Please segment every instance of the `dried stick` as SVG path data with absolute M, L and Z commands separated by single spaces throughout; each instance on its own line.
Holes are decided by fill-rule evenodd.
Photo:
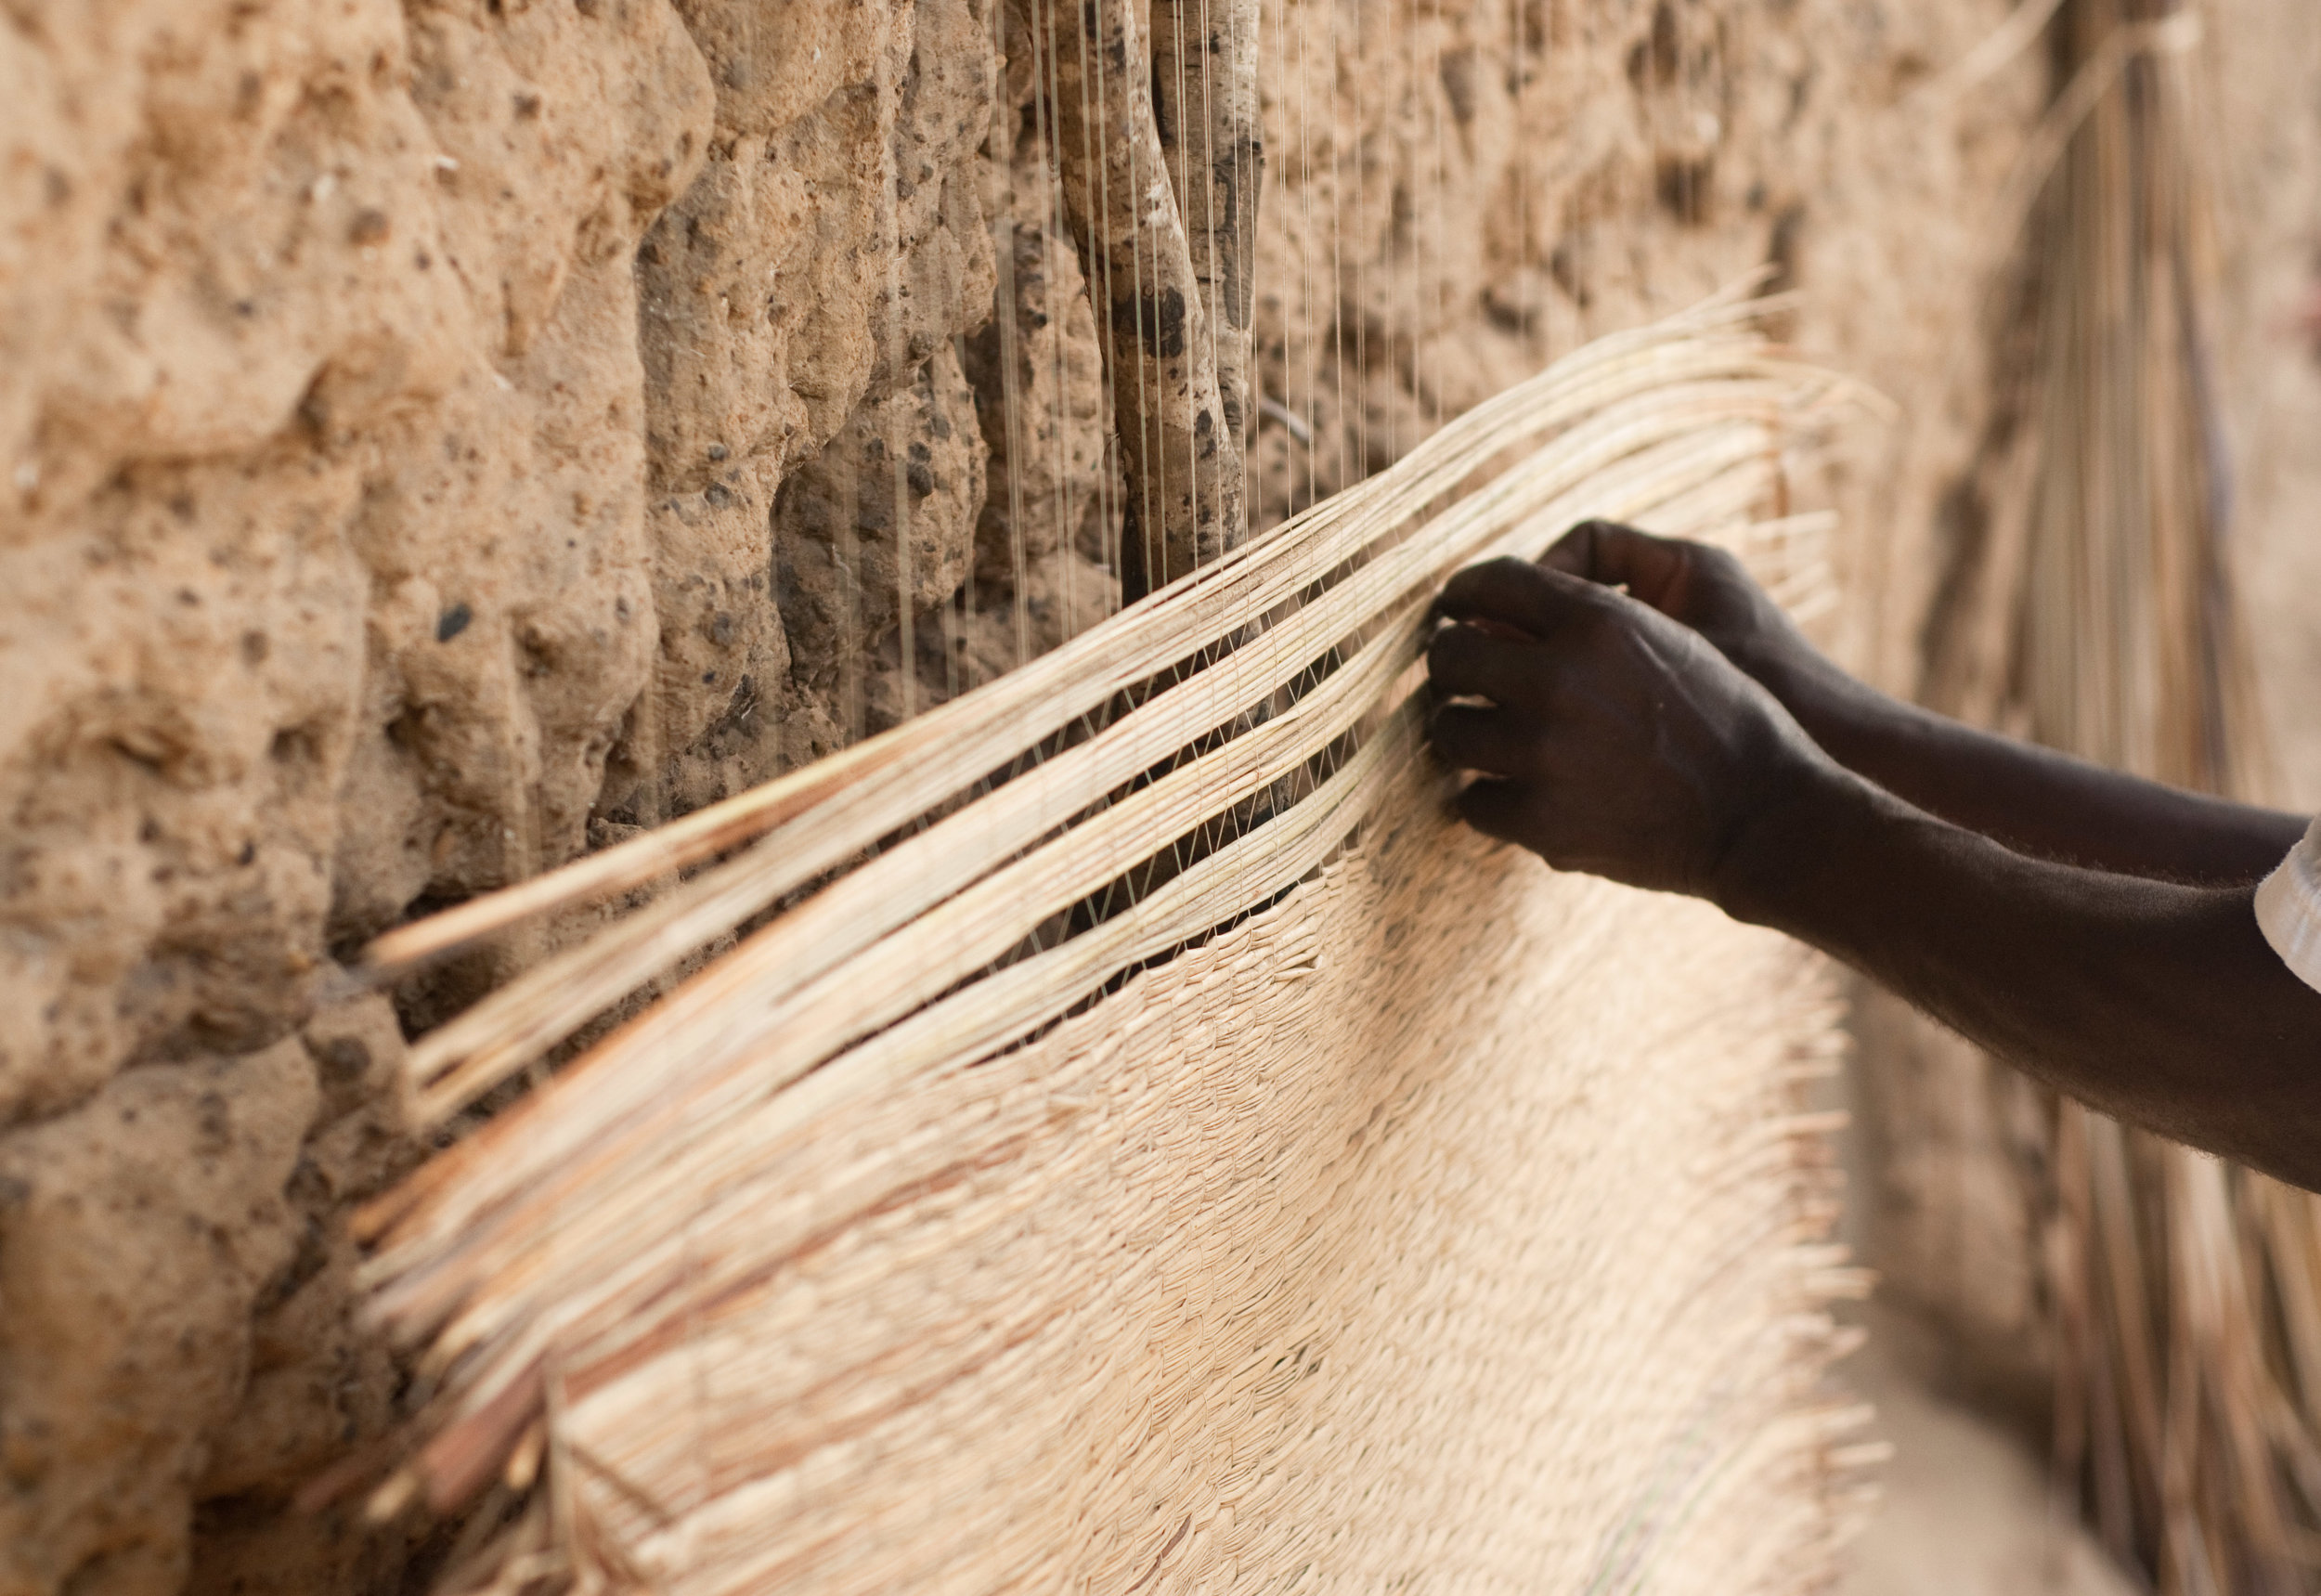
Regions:
M 1152 0 L 1149 9 L 1156 121 L 1180 215 L 1186 221 L 1192 270 L 1200 286 L 1226 430 L 1236 462 L 1245 461 L 1251 418 L 1254 257 L 1259 198 L 1264 162 L 1256 79 L 1259 16 L 1257 0 Z M 1227 545 L 1239 541 L 1245 527 L 1228 527 Z
M 1153 111 L 1150 67 L 1141 8 L 1128 0 L 1089 0 L 1080 6 L 1057 3 L 1045 10 L 1056 66 L 1057 155 L 1068 211 L 1093 296 L 1098 298 L 1101 338 L 1127 479 L 1121 555 L 1123 601 L 1129 603 L 1225 552 L 1243 526 L 1241 464 L 1225 422 L 1204 298 Z

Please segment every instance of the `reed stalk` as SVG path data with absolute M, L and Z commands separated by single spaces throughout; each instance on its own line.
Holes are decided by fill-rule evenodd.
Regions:
M 2094 760 L 2174 785 L 2261 801 L 2269 764 L 2226 559 L 2226 470 L 2218 440 L 2208 324 L 2217 279 L 2196 11 L 2176 0 L 2063 0 L 2049 29 L 2057 91 L 2014 184 L 2008 226 L 2027 225 L 2025 270 L 1997 406 L 2007 431 L 1983 464 L 1990 531 L 1967 546 L 1933 637 L 1928 688 L 1938 707 L 2014 729 Z M 2041 1208 L 2057 1347 L 2055 1433 L 2058 1476 L 2114 1555 L 2148 1576 L 2163 1594 L 2305 1590 L 2315 1560 L 2320 1311 L 2309 1254 L 2313 1198 L 2050 1099 L 2047 1143 L 2020 1174 Z

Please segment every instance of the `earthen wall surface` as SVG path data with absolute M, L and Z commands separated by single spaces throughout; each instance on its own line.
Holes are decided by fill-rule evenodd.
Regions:
M 387 996 L 358 992 L 342 967 L 368 936 L 810 759 L 1082 629 L 1107 613 L 1105 392 L 1081 266 L 1039 195 L 1026 60 L 978 0 L 13 0 L 0 20 L 0 1592 L 369 1591 L 422 1578 L 429 1545 L 287 1507 L 301 1484 L 389 1421 L 405 1378 L 353 1324 L 344 1211 L 418 1159 L 385 1091 L 403 1036 L 539 948 L 509 948 Z M 1258 357 L 1265 393 L 1308 434 L 1260 419 L 1251 457 L 1261 527 L 1575 343 L 1688 303 L 1761 263 L 1806 295 L 1795 337 L 1900 407 L 1800 490 L 1847 513 L 1848 655 L 1888 685 L 1909 686 L 1938 500 L 1973 441 L 1995 200 L 2042 94 L 2032 60 L 1961 93 L 1926 87 L 2001 19 L 1999 0 L 1551 0 L 1394 5 L 1266 6 L 1268 181 L 1258 243 Z M 2278 0 L 2236 0 L 2214 31 L 2270 25 Z M 2293 227 L 2282 201 L 2254 223 L 2263 258 Z M 1041 423 L 1010 432 L 995 403 L 1012 384 Z M 2310 96 L 2310 80 L 2275 70 L 2259 104 Z

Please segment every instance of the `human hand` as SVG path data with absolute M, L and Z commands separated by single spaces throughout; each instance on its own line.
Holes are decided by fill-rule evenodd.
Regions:
M 1835 767 L 1777 701 L 1691 629 L 1647 603 L 1571 573 L 1509 558 L 1461 570 L 1446 587 L 1435 607 L 1448 621 L 1429 645 L 1429 673 L 1438 702 L 1431 725 L 1432 742 L 1446 762 L 1479 773 L 1458 800 L 1461 815 L 1480 831 L 1530 849 L 1558 869 L 1584 871 L 1640 887 L 1718 899 L 1723 871 L 1753 824 L 1818 774 Z
M 1542 556 L 1541 564 L 1598 584 L 1625 587 L 1634 599 L 1699 633 L 1728 659 L 1774 694 L 1817 737 L 1843 718 L 1873 709 L 1875 694 L 1827 661 L 1730 552 L 1707 545 L 1657 537 L 1617 524 L 1590 520 L 1574 527 Z

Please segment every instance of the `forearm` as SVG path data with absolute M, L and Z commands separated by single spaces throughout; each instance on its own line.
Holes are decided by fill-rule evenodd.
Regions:
M 1838 956 L 2002 1057 L 2101 1109 L 2312 1187 L 2321 1185 L 2321 996 L 2299 981 L 2262 941 L 2247 889 L 2199 888 L 2030 859 L 1909 805 L 1841 771 L 1801 777 L 1794 793 L 1769 807 L 1735 847 L 1717 896 L 1736 917 L 1778 928 Z
M 2302 818 L 2184 791 L 2113 772 L 2057 752 L 1984 732 L 1883 695 L 1825 667 L 1796 672 L 1788 681 L 1769 682 L 1809 733 L 1838 762 L 1923 811 L 2026 853 L 2100 870 L 2174 881 L 2223 886 L 2251 884 L 2272 870 L 2295 844 L 2307 824 Z

